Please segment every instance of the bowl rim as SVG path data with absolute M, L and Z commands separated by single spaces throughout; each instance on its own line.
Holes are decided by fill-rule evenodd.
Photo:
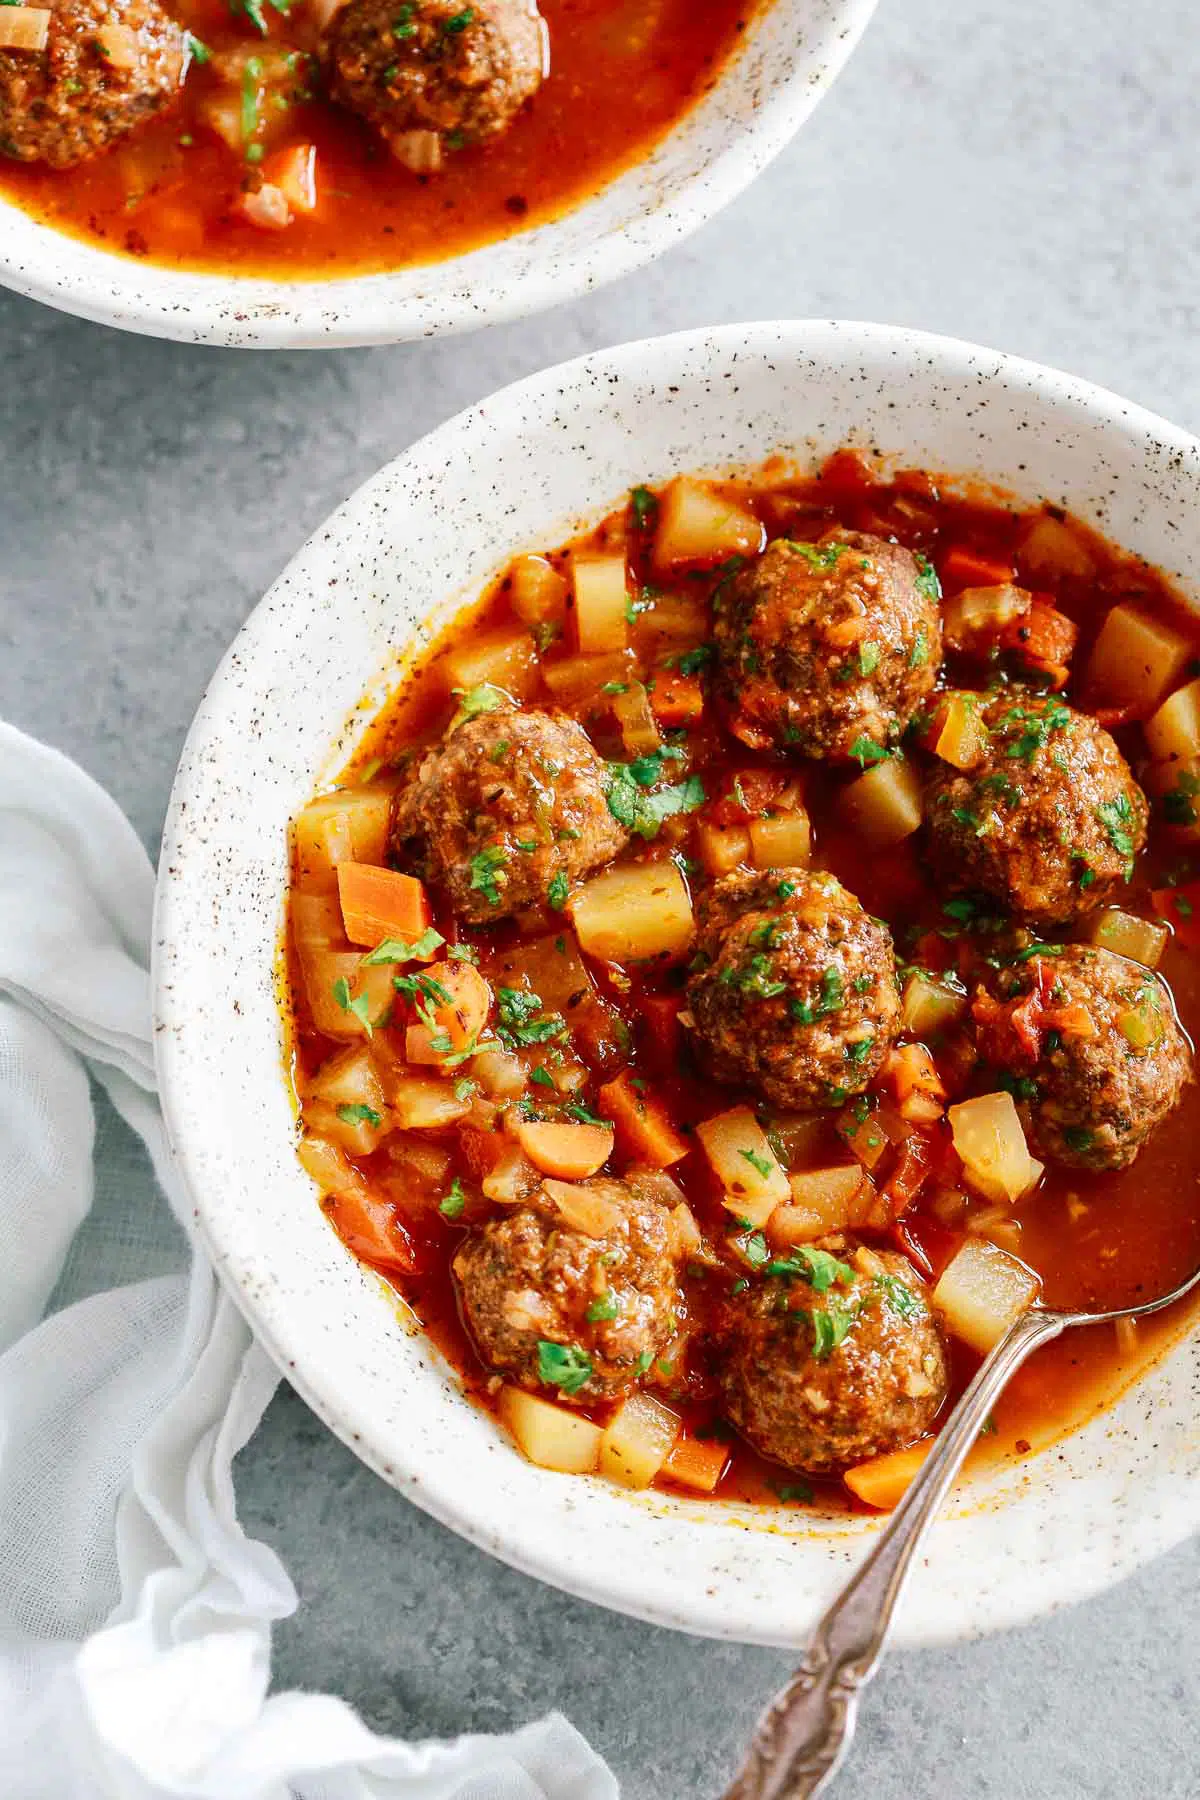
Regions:
M 879 0 L 822 0 L 812 35 L 797 46 L 788 69 L 763 93 L 756 93 L 749 118 L 738 122 L 722 148 L 701 161 L 660 205 L 643 206 L 631 218 L 608 223 L 575 253 L 560 254 L 554 237 L 564 220 L 579 219 L 637 174 L 660 149 L 686 136 L 737 76 L 754 31 L 735 48 L 714 84 L 640 161 L 621 171 L 593 194 L 542 224 L 440 262 L 405 266 L 395 271 L 321 280 L 291 280 L 169 269 L 104 250 L 42 221 L 0 194 L 0 287 L 86 320 L 168 340 L 243 349 L 361 347 L 457 333 L 526 318 L 632 273 L 696 231 L 741 194 L 786 146 L 840 75 L 872 17 Z M 527 267 L 491 274 L 488 260 L 516 244 L 529 254 Z M 756 25 L 785 0 L 769 0 Z M 15 233 L 6 219 L 22 221 Z
M 653 1589 L 635 1559 L 593 1570 L 590 1560 L 511 1525 L 502 1533 L 453 1478 L 443 1480 L 418 1444 L 407 1462 L 384 1457 L 372 1442 L 372 1418 L 353 1392 L 328 1395 L 308 1362 L 305 1324 L 258 1269 L 248 1276 L 236 1209 L 225 1210 L 205 1193 L 203 1163 L 190 1106 L 200 1091 L 177 1027 L 182 1014 L 170 985 L 169 953 L 173 937 L 197 921 L 183 902 L 184 886 L 161 872 L 186 863 L 194 773 L 213 754 L 229 685 L 245 682 L 275 594 L 322 540 L 327 543 L 370 507 L 377 486 L 410 457 L 438 468 L 485 408 L 492 421 L 504 409 L 528 424 L 540 405 L 600 386 L 648 355 L 669 364 L 691 351 L 819 358 L 825 348 L 844 361 L 848 347 L 901 358 L 905 371 L 992 378 L 1043 395 L 1052 405 L 1083 410 L 1103 427 L 1143 433 L 1200 471 L 1200 440 L 1100 386 L 1035 363 L 952 338 L 858 321 L 799 320 L 737 324 L 652 337 L 579 357 L 524 378 L 453 417 L 377 471 L 308 540 L 241 627 L 201 701 L 184 749 L 164 828 L 155 910 L 153 968 L 156 1064 L 168 1141 L 214 1265 L 258 1338 L 310 1406 L 354 1452 L 402 1493 L 478 1547 L 570 1594 L 656 1624 L 745 1643 L 796 1644 L 806 1635 L 763 1620 L 752 1602 L 740 1611 L 727 1590 L 710 1589 L 686 1603 L 668 1582 Z M 987 1618 L 981 1621 L 954 1595 L 905 1601 L 893 1639 L 910 1646 L 946 1643 L 1016 1626 L 1102 1591 L 1200 1528 L 1200 1484 L 1192 1480 L 1183 1495 L 1158 1496 L 1155 1510 L 1118 1521 L 1100 1544 L 1074 1540 L 1057 1545 L 1055 1558 L 1039 1565 L 1039 1580 L 1007 1582 L 989 1594 Z M 855 1517 L 822 1534 L 834 1547 L 829 1560 L 846 1569 L 879 1527 L 879 1520 Z M 1198 1337 L 1192 1325 L 1130 1384 L 1139 1386 Z M 792 1514 L 777 1533 L 786 1539 L 810 1535 Z M 745 1526 L 734 1509 L 725 1522 Z

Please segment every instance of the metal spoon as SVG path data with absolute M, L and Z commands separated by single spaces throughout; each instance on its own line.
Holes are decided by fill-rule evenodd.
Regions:
M 942 1429 L 933 1449 L 869 1554 L 818 1623 L 803 1662 L 760 1719 L 743 1766 L 722 1800 L 807 1800 L 821 1791 L 842 1762 L 853 1736 L 860 1692 L 876 1669 L 914 1555 L 992 1407 L 1011 1376 L 1036 1349 L 1072 1327 L 1144 1317 L 1177 1302 L 1200 1285 L 1200 1269 L 1166 1296 L 1140 1305 L 1099 1313 L 1052 1311 L 1035 1305 L 1018 1317 L 988 1355 Z

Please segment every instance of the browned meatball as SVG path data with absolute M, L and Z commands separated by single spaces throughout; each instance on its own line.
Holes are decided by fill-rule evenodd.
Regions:
M 424 757 L 408 787 L 399 796 L 393 827 L 393 849 L 401 861 L 421 860 L 428 877 L 444 889 L 458 916 L 473 923 L 488 923 L 537 905 L 562 910 L 571 883 L 613 857 L 627 842 L 627 834 L 608 808 L 606 768 L 579 725 L 569 718 L 506 707 L 464 722 Z
M 1192 1072 L 1192 1049 L 1178 1024 L 1169 991 L 1153 972 L 1108 950 L 1069 944 L 1028 958 L 994 976 L 992 994 L 980 990 L 974 1004 L 979 1053 L 1014 1094 L 1030 1145 L 1039 1155 L 1062 1164 L 1096 1171 L 1128 1167 L 1154 1130 L 1177 1105 Z
M 454 1261 L 464 1315 L 481 1356 L 491 1366 L 525 1388 L 555 1392 L 559 1398 L 583 1404 L 617 1397 L 633 1389 L 676 1332 L 677 1272 L 684 1241 L 676 1229 L 671 1210 L 633 1175 L 623 1181 L 599 1179 L 577 1186 L 606 1209 L 598 1236 L 568 1226 L 552 1195 L 558 1183 L 537 1192 L 526 1206 L 487 1224 L 465 1241 Z
M 730 1301 L 721 1339 L 720 1382 L 728 1419 L 761 1454 L 796 1471 L 829 1476 L 873 1457 L 906 1446 L 927 1432 L 947 1393 L 947 1363 L 942 1335 L 928 1308 L 925 1285 L 904 1256 L 859 1247 L 842 1255 L 805 1247 L 768 1266 L 768 1273 Z
M 891 936 L 832 875 L 797 868 L 725 876 L 709 889 L 700 902 L 697 943 L 687 990 L 698 1054 L 716 1080 L 757 1088 L 767 1100 L 785 1109 L 806 1111 L 837 1104 L 865 1089 L 878 1072 L 899 1031 L 900 1003 Z
M 941 662 L 942 646 L 938 583 L 930 564 L 903 548 L 872 535 L 837 529 L 814 544 L 775 540 L 758 560 L 739 572 L 716 594 L 714 635 L 719 657 L 718 678 L 733 733 L 752 748 L 783 747 L 809 757 L 846 761 L 861 739 L 877 744 L 895 743 L 932 690 Z
M 545 73 L 545 25 L 532 0 L 402 0 L 350 0 L 335 17 L 330 34 L 333 96 L 375 126 L 398 156 L 412 167 L 437 168 L 443 151 L 489 140 L 506 130 L 523 104 L 539 89 Z M 436 134 L 432 155 L 409 139 L 413 133 Z
M 929 854 L 936 879 L 945 894 L 982 896 L 992 908 L 1022 922 L 1049 927 L 1068 923 L 1108 898 L 1128 880 L 1146 837 L 1147 801 L 1109 732 L 1056 697 L 1015 690 L 1001 691 L 978 702 L 987 732 L 987 748 L 978 766 L 966 773 L 939 761 L 927 784 L 925 808 Z
M 180 90 L 185 68 L 184 32 L 154 0 L 61 0 L 52 10 L 46 47 L 38 52 L 0 49 L 0 153 L 27 162 L 42 162 L 65 169 L 93 156 L 171 103 Z

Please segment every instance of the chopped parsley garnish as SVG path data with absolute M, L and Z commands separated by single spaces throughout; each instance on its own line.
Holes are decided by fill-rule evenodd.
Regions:
M 874 1034 L 872 1030 L 872 1033 L 844 1046 L 844 1054 L 847 1061 L 857 1068 L 866 1060 L 874 1046 Z
M 619 1306 L 615 1295 L 610 1289 L 589 1305 L 585 1315 L 588 1322 L 595 1323 L 615 1320 L 619 1315 Z
M 552 878 L 547 888 L 547 899 L 550 906 L 553 910 L 560 911 L 566 906 L 569 890 L 569 885 L 566 873 L 560 869 Z
M 874 1286 L 882 1292 L 894 1311 L 904 1320 L 911 1320 L 919 1316 L 922 1311 L 921 1303 L 906 1284 L 896 1276 L 886 1273 L 874 1276 Z
M 816 544 L 789 540 L 790 548 L 805 559 L 813 569 L 823 570 L 834 567 L 842 555 L 846 554 L 850 546 L 836 541 L 823 544 Z
M 465 1211 L 467 1198 L 459 1178 L 455 1177 L 447 1194 L 440 1203 L 438 1209 L 440 1214 L 447 1219 L 456 1219 Z
M 732 1241 L 744 1260 L 753 1269 L 757 1270 L 762 1268 L 769 1262 L 771 1253 L 764 1235 L 761 1231 L 752 1231 Z
M 1030 946 L 1013 955 L 1010 961 L 1015 965 L 1027 962 L 1037 957 L 1055 957 L 1063 955 L 1065 947 L 1061 944 L 1045 943 L 1039 943 Z
M 361 994 L 356 997 L 352 996 L 349 981 L 344 977 L 339 977 L 332 985 L 333 997 L 341 1009 L 358 1018 L 368 1038 L 373 1035 L 374 1025 L 370 1017 L 370 1002 L 367 994 Z
M 943 904 L 942 911 L 948 916 L 964 924 L 970 923 L 975 916 L 977 909 L 974 903 L 967 899 L 954 899 Z
M 815 1361 L 825 1361 L 848 1335 L 857 1323 L 863 1311 L 863 1302 L 843 1302 L 831 1293 L 823 1309 L 815 1309 L 807 1315 L 813 1338 L 812 1356 Z
M 786 982 L 773 978 L 771 957 L 765 952 L 758 952 L 739 968 L 726 968 L 719 978 L 722 985 L 732 986 L 756 998 L 768 999 L 786 991 Z
M 502 902 L 496 879 L 497 874 L 506 864 L 507 858 L 503 849 L 496 845 L 489 845 L 474 856 L 470 863 L 470 886 L 473 891 L 481 891 L 490 905 L 497 906 Z
M 416 35 L 417 27 L 412 21 L 415 7 L 411 0 L 405 0 L 405 3 L 400 6 L 393 21 L 392 32 L 393 37 L 399 41 L 404 41 Z
M 868 641 L 860 646 L 859 653 L 859 671 L 862 677 L 866 678 L 873 674 L 879 665 L 881 654 L 880 646 L 876 643 Z
M 530 1080 L 536 1084 L 554 1090 L 556 1085 L 550 1071 L 540 1065 L 531 1072 Z
M 462 943 L 449 946 L 446 953 L 448 958 L 458 961 L 468 962 L 474 964 L 478 964 L 478 953 L 472 945 Z
M 1011 1094 L 1015 1099 L 1030 1102 L 1036 1102 L 1040 1092 L 1038 1085 L 1032 1078 L 1025 1076 L 1018 1077 L 1004 1070 L 997 1077 L 998 1086 Z
M 1073 1126 L 1063 1126 L 1062 1131 L 1063 1139 L 1069 1149 L 1077 1153 L 1085 1153 L 1092 1147 L 1094 1140 L 1094 1133 L 1089 1129 Z
M 578 1393 L 586 1384 L 592 1373 L 591 1358 L 579 1347 L 558 1344 L 547 1340 L 538 1340 L 538 1378 L 546 1385 L 555 1387 L 568 1396 Z
M 267 35 L 268 27 L 263 8 L 263 0 L 228 0 L 229 10 L 233 16 L 244 15 L 261 35 Z M 276 12 L 286 16 L 290 9 L 290 0 L 266 0 Z
M 400 939 L 390 938 L 384 940 L 363 959 L 365 965 L 395 964 L 432 958 L 445 943 L 443 935 L 434 928 L 430 926 L 415 940 L 410 943 Z M 453 949 L 448 953 L 454 955 Z
M 852 1281 L 854 1272 L 852 1268 L 827 1251 L 799 1245 L 787 1258 L 772 1260 L 765 1271 L 768 1276 L 790 1280 L 801 1279 L 808 1283 L 816 1292 L 825 1293 L 837 1282 L 846 1284 Z
M 635 1373 L 640 1376 L 646 1374 L 655 1360 L 653 1351 L 645 1351 L 639 1357 L 635 1365 Z
M 932 564 L 924 554 L 915 551 L 914 556 L 919 571 L 915 585 L 926 597 L 934 601 L 941 601 L 942 591 L 937 574 Z
M 445 35 L 457 35 L 464 31 L 472 22 L 475 16 L 474 9 L 467 7 L 444 22 L 441 29 Z
M 808 1002 L 802 1002 L 794 998 L 788 1002 L 789 1013 L 800 1024 L 809 1025 L 839 1010 L 844 1002 L 844 983 L 840 971 L 835 967 L 829 967 L 823 972 L 817 998 Z
M 243 72 L 241 91 L 240 114 L 241 135 L 245 141 L 255 137 L 259 123 L 259 84 L 263 75 L 263 62 L 258 56 L 251 56 L 246 61 Z
M 814 1490 L 810 1484 L 803 1482 L 780 1484 L 775 1491 L 780 1502 L 785 1504 L 794 1502 L 804 1504 L 812 1502 L 815 1496 Z
M 1174 788 L 1162 797 L 1163 816 L 1168 824 L 1178 827 L 1189 827 L 1197 821 L 1195 798 L 1200 792 L 1200 777 L 1181 772 Z
M 601 692 L 606 696 L 616 696 L 629 691 L 629 683 L 618 681 L 609 681 L 602 685 Z
M 191 60 L 199 66 L 207 64 L 211 58 L 211 51 L 194 33 L 186 32 L 185 37 Z M 22 0 L 3 0 L 3 4 L 22 4 Z
M 364 1103 L 342 1104 L 337 1109 L 337 1116 L 344 1122 L 351 1125 L 364 1124 L 377 1129 L 382 1123 L 382 1115 Z
M 566 1034 L 566 1024 L 560 1014 L 542 1014 L 543 1002 L 537 993 L 501 986 L 497 991 L 498 1035 L 507 1048 L 527 1047 L 552 1041 Z
M 922 666 L 928 659 L 928 639 L 926 630 L 923 625 L 918 630 L 911 649 L 908 660 L 910 669 Z
M 454 695 L 459 698 L 459 706 L 451 722 L 451 729 L 466 721 L 497 710 L 510 704 L 509 697 L 498 687 L 485 683 L 466 690 L 456 688 L 452 690 Z
M 791 897 L 797 892 L 797 884 L 793 881 L 785 879 L 778 884 L 776 891 L 778 895 L 781 899 L 786 899 Z
M 579 1123 L 600 1126 L 612 1130 L 612 1121 L 596 1114 L 580 1101 L 567 1102 L 563 1109 L 567 1116 Z
M 472 1078 L 464 1077 L 454 1084 L 453 1092 L 455 1099 L 461 1102 L 470 1099 L 475 1093 L 478 1085 Z
M 696 776 L 687 777 L 683 782 L 650 793 L 645 791 L 662 777 L 664 760 L 678 760 L 684 754 L 679 749 L 668 746 L 637 759 L 629 764 L 609 764 L 607 799 L 610 812 L 626 828 L 646 839 L 656 836 L 664 820 L 674 814 L 693 811 L 704 804 L 706 796 L 702 781 Z
M 1007 713 L 1001 723 L 1007 734 L 1020 728 L 1013 742 L 1008 745 L 1007 756 L 1031 763 L 1039 750 L 1046 746 L 1053 731 L 1066 729 L 1071 719 L 1070 709 L 1057 700 L 1050 700 L 1039 710 L 1016 706 Z
M 772 1174 L 773 1164 L 767 1159 L 751 1149 L 741 1149 L 739 1153 L 761 1177 L 767 1178 Z
M 1095 810 L 1097 819 L 1104 826 L 1113 848 L 1124 860 L 1124 875 L 1127 882 L 1133 874 L 1135 844 L 1132 829 L 1135 821 L 1133 809 L 1128 794 L 1121 792 L 1110 801 L 1100 804 Z
M 643 485 L 638 485 L 631 491 L 631 503 L 635 524 L 639 530 L 646 530 L 652 523 L 658 511 L 658 499 L 650 489 Z
M 710 663 L 714 655 L 714 647 L 710 644 L 702 644 L 689 651 L 669 656 L 666 660 L 665 667 L 677 669 L 680 675 L 686 677 L 697 673 Z
M 858 736 L 850 748 L 850 754 L 864 769 L 902 754 L 881 744 L 866 735 Z

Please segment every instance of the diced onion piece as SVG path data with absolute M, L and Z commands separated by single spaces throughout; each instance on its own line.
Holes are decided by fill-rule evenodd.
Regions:
M 314 144 L 296 144 L 276 153 L 267 160 L 263 170 L 265 179 L 281 192 L 292 215 L 313 213 L 317 206 L 316 167 L 317 150 Z
M 845 1471 L 843 1478 L 846 1485 L 857 1498 L 879 1510 L 890 1511 L 897 1506 L 923 1466 L 936 1440 L 929 1438 L 907 1448 L 885 1454 Z
M 704 822 L 697 827 L 696 838 L 699 858 L 707 873 L 715 877 L 730 873 L 741 865 L 749 863 L 752 856 L 750 832 L 742 826 L 720 827 Z
M 1152 757 L 1162 761 L 1200 756 L 1200 677 L 1179 688 L 1165 699 L 1144 725 L 1146 743 Z
M 516 1143 L 503 1150 L 493 1166 L 480 1182 L 485 1197 L 502 1204 L 516 1204 L 527 1198 L 540 1184 L 542 1178 Z
M 305 1134 L 301 1136 L 297 1149 L 297 1156 L 302 1165 L 324 1194 L 337 1196 L 343 1194 L 364 1195 L 367 1191 L 365 1179 L 340 1148 L 322 1138 Z
M 516 557 L 509 571 L 510 593 L 513 610 L 524 623 L 530 626 L 561 621 L 565 614 L 569 587 L 566 580 L 545 557 L 533 553 Z
M 547 1174 L 567 1181 L 583 1179 L 598 1172 L 612 1152 L 614 1138 L 612 1128 L 583 1123 L 567 1122 L 523 1121 L 517 1126 L 516 1139 L 535 1167 Z
M 856 1202 L 863 1185 L 863 1168 L 857 1163 L 793 1173 L 788 1179 L 792 1204 L 817 1213 L 825 1223 L 825 1229 L 833 1230 L 849 1226 L 857 1221 Z
M 530 698 L 538 683 L 539 675 L 537 658 L 532 640 L 526 631 L 514 632 L 510 627 L 494 630 L 464 634 L 462 641 L 441 659 L 441 666 L 448 688 L 466 691 L 482 686 L 496 686 L 520 701 Z
M 904 758 L 894 757 L 876 765 L 851 782 L 841 793 L 841 808 L 848 825 L 859 834 L 869 847 L 879 849 L 895 844 L 912 835 L 920 826 L 922 818 L 921 780 L 914 765 Z
M 964 1227 L 969 1234 L 982 1237 L 1015 1255 L 1020 1251 L 1022 1236 L 1021 1224 L 1002 1205 L 989 1207 L 967 1219 Z
M 640 615 L 638 622 L 639 639 L 657 655 L 680 646 L 690 651 L 705 640 L 710 629 L 707 606 L 699 597 L 676 592 L 659 595 Z
M 1116 1022 L 1119 1030 L 1132 1050 L 1141 1052 L 1151 1048 L 1162 1037 L 1163 1027 L 1156 1005 L 1141 1005 L 1125 1010 L 1118 1017 Z
M 636 1393 L 624 1402 L 603 1433 L 600 1449 L 600 1472 L 625 1487 L 639 1489 L 648 1487 L 663 1468 L 681 1431 L 681 1421 L 673 1411 L 649 1394 Z
M 798 809 L 752 820 L 748 827 L 752 860 L 757 870 L 807 866 L 811 851 L 811 825 L 807 812 Z
M 292 222 L 292 214 L 283 192 L 272 183 L 265 182 L 253 191 L 240 194 L 235 201 L 235 207 L 249 224 L 260 230 L 279 232 L 288 228 Z
M 608 685 L 626 683 L 635 678 L 631 657 L 626 653 L 613 653 L 605 655 L 573 655 L 545 661 L 541 665 L 541 676 L 553 697 L 566 705 L 585 700 L 591 701 Z
M 697 1124 L 696 1133 L 717 1179 L 725 1190 L 723 1204 L 730 1212 L 757 1228 L 765 1224 L 777 1205 L 790 1200 L 788 1177 L 777 1161 L 766 1136 L 750 1108 L 741 1105 Z
M 595 654 L 619 651 L 626 647 L 628 635 L 627 605 L 628 601 L 626 564 L 624 555 L 599 555 L 579 554 L 572 558 L 572 576 L 578 649 L 583 654 Z
M 47 44 L 52 13 L 50 9 L 22 6 L 6 6 L 0 9 L 0 48 L 41 51 Z
M 441 134 L 436 131 L 415 129 L 404 132 L 392 133 L 388 138 L 388 146 L 394 156 L 402 165 L 415 174 L 437 173 L 441 169 L 443 162 L 443 150 Z
M 944 603 L 944 635 L 948 647 L 959 652 L 974 653 L 990 649 L 1005 630 L 1029 612 L 1032 598 L 1028 592 L 1011 584 L 985 587 L 967 587 Z
M 735 555 L 751 555 L 760 549 L 764 534 L 760 520 L 747 508 L 713 490 L 711 486 L 682 475 L 673 480 L 660 495 L 653 553 L 655 565 L 661 570 L 682 564 L 718 565 Z
M 1094 916 L 1087 928 L 1087 941 L 1128 958 L 1150 969 L 1157 968 L 1169 935 L 1168 927 L 1116 909 L 1107 909 Z
M 682 873 L 672 860 L 659 861 L 609 868 L 582 885 L 571 898 L 568 909 L 581 946 L 586 953 L 606 961 L 625 962 L 677 955 L 688 949 L 695 932 L 691 897 Z
M 933 745 L 934 753 L 954 767 L 966 771 L 976 768 L 987 754 L 988 734 L 986 725 L 980 714 L 976 697 L 957 693 L 946 704 L 942 726 Z
M 292 829 L 300 884 L 310 888 L 328 888 L 335 884 L 337 864 L 352 861 L 368 864 L 382 864 L 386 853 L 393 799 L 391 789 L 365 786 L 337 792 L 314 801 L 299 814 Z
M 595 1472 L 599 1464 L 602 1434 L 600 1427 L 566 1408 L 527 1393 L 523 1389 L 507 1386 L 501 1389 L 498 1404 L 499 1416 L 528 1460 L 537 1466 L 562 1473 L 579 1474 Z
M 393 1076 L 390 1082 L 390 1098 L 397 1124 L 406 1129 L 439 1129 L 461 1120 L 470 1110 L 470 1099 L 456 1099 L 453 1085 L 449 1082 L 408 1074 Z
M 1090 549 L 1080 534 L 1067 523 L 1044 512 L 1025 530 L 1020 542 L 1018 555 L 1022 572 L 1040 582 L 1055 581 L 1065 576 L 1081 580 L 1090 579 L 1094 574 L 1094 563 Z
M 967 1181 L 989 1200 L 1015 1203 L 1031 1190 L 1043 1172 L 1042 1165 L 1031 1157 L 1012 1095 L 1007 1092 L 996 1092 L 961 1102 L 947 1110 L 955 1149 L 962 1162 Z
M 290 920 L 292 940 L 299 952 L 314 948 L 345 947 L 346 942 L 340 903 L 336 892 L 317 892 L 298 890 L 293 893 L 290 902 Z
M 632 681 L 624 692 L 613 696 L 612 707 L 617 720 L 625 750 L 631 757 L 645 754 L 658 749 L 662 741 L 657 720 L 651 708 L 646 688 L 640 681 Z
M 470 1063 L 471 1077 L 477 1081 L 486 1094 L 497 1100 L 517 1099 L 524 1091 L 528 1080 L 528 1071 L 519 1058 L 497 1046 L 489 1045 L 477 1053 Z
M 980 1354 L 986 1355 L 1020 1315 L 1032 1305 L 1041 1286 L 1038 1278 L 1027 1266 L 985 1238 L 970 1237 L 949 1261 L 931 1295 L 933 1305 L 942 1315 L 948 1330 Z
M 615 1184 L 600 1182 L 592 1184 L 547 1178 L 542 1185 L 544 1191 L 555 1204 L 568 1226 L 598 1240 L 617 1230 L 622 1222 L 622 1209 L 614 1195 L 618 1190 Z
M 300 955 L 301 974 L 313 1022 L 318 1031 L 331 1038 L 349 1040 L 370 1036 L 372 1031 L 388 1019 L 395 998 L 390 969 L 383 966 L 364 966 L 359 952 L 311 949 Z
M 728 1466 L 731 1452 L 729 1444 L 716 1438 L 705 1440 L 684 1436 L 677 1440 L 661 1471 L 674 1482 L 704 1493 L 714 1492 Z
M 921 971 L 916 971 L 907 980 L 902 995 L 902 1023 L 905 1030 L 920 1038 L 931 1037 L 955 1024 L 963 1017 L 968 1005 L 968 997 Z
M 1182 672 L 1194 650 L 1191 642 L 1176 629 L 1124 602 L 1111 608 L 1091 653 L 1084 682 L 1085 691 L 1093 699 L 1111 704 L 1129 706 L 1144 714 L 1154 710 Z

